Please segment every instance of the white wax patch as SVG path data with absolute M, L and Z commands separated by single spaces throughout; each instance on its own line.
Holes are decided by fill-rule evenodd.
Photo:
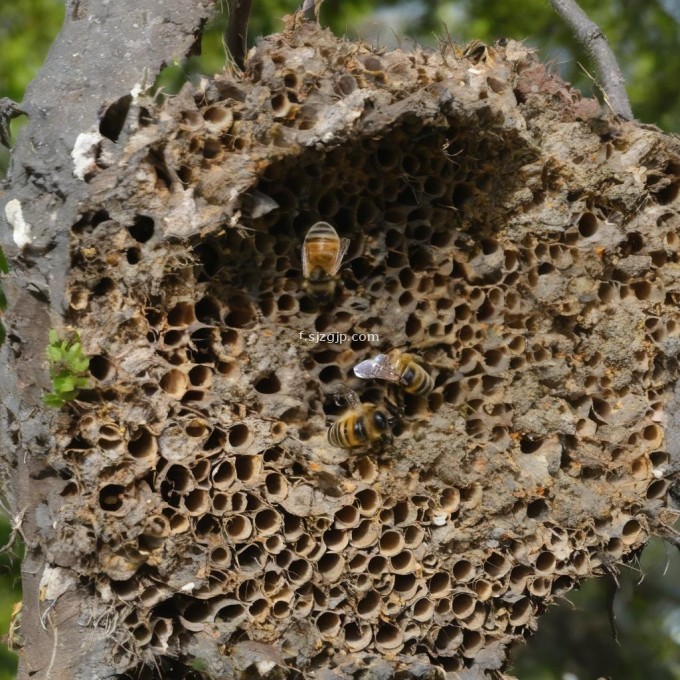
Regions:
M 13 239 L 15 243 L 19 248 L 23 248 L 32 242 L 32 226 L 24 219 L 21 204 L 18 199 L 11 199 L 5 206 L 5 212 L 6 218 L 13 229 Z

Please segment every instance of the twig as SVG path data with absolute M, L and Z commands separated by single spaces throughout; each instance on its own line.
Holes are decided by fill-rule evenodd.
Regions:
M 621 117 L 629 120 L 633 119 L 633 115 L 629 100 L 626 92 L 624 79 L 616 59 L 601 29 L 588 17 L 575 0 L 550 0 L 551 5 L 560 16 L 572 29 L 577 39 L 584 47 L 588 55 L 595 64 L 601 85 L 613 111 Z
M 10 520 L 11 534 L 6 544 L 0 548 L 0 554 L 12 549 L 18 533 L 20 535 L 24 543 L 27 543 L 22 530 L 22 525 L 25 514 L 28 508 L 24 508 L 15 515 L 12 515 L 11 513 L 4 503 L 0 499 L 0 508 L 3 510 Z
M 306 19 L 316 21 L 318 24 L 320 8 L 323 0 L 304 0 L 302 7 L 300 11 Z
M 252 4 L 252 0 L 228 0 L 229 16 L 226 33 L 226 45 L 229 52 L 239 68 L 244 69 L 245 61 L 245 57 L 247 53 L 247 31 L 249 18 Z
M 616 570 L 610 566 L 603 565 L 604 570 L 612 578 L 608 588 L 607 599 L 608 612 L 610 625 L 614 641 L 618 644 L 618 630 L 614 608 L 615 600 L 617 592 L 620 590 L 620 583 L 617 576 Z
M 51 623 L 49 615 L 52 609 L 56 604 L 60 596 L 60 595 L 53 599 L 43 613 L 41 613 L 40 618 L 40 624 L 43 630 L 47 632 L 47 628 L 45 624 L 46 619 Z
M 7 148 L 10 149 L 10 145 L 11 135 L 9 125 L 11 120 L 25 113 L 16 102 L 6 97 L 0 98 L 0 143 Z
M 52 671 L 57 658 L 58 642 L 58 627 L 52 624 L 52 628 L 54 635 L 54 639 L 50 661 L 46 673 L 46 680 L 52 680 Z M 41 616 L 41 624 L 46 631 L 46 629 L 43 622 Z M 51 607 L 44 613 L 49 615 Z

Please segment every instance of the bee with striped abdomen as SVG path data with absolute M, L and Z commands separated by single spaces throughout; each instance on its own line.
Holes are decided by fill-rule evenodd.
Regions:
M 390 417 L 384 409 L 373 404 L 362 404 L 355 392 L 347 389 L 336 396 L 336 402 L 341 396 L 350 408 L 338 418 L 328 430 L 328 440 L 331 445 L 348 449 L 366 445 L 391 434 Z
M 406 392 L 412 394 L 423 397 L 429 395 L 434 387 L 434 380 L 413 355 L 401 352 L 397 350 L 393 350 L 385 354 L 380 354 L 373 359 L 365 360 L 353 368 L 356 376 L 365 379 L 378 378 L 402 385 Z
M 310 228 L 305 237 L 302 249 L 302 264 L 305 289 L 313 296 L 321 298 L 332 296 L 335 291 L 337 280 L 336 276 L 350 243 L 349 239 L 339 237 L 333 226 L 326 222 L 317 222 Z
M 477 63 L 487 61 L 489 54 L 488 47 L 482 42 L 478 40 L 474 40 L 465 47 L 463 53 L 463 57 L 468 59 L 474 63 Z

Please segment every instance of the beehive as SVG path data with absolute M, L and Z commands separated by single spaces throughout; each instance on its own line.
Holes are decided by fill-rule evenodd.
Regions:
M 221 74 L 160 103 L 133 96 L 124 123 L 107 118 L 96 161 L 83 174 L 94 196 L 72 231 L 72 273 L 68 289 L 69 315 L 92 359 L 93 389 L 83 393 L 77 408 L 62 412 L 60 450 L 51 461 L 66 479 L 57 531 L 68 552 L 49 556 L 90 580 L 117 642 L 114 666 L 132 677 L 195 677 L 194 658 L 219 677 L 284 677 L 429 677 L 502 668 L 508 644 L 529 636 L 544 608 L 589 575 L 602 573 L 645 544 L 649 531 L 663 523 L 670 457 L 664 438 L 664 413 L 677 372 L 678 160 L 658 133 L 598 117 L 597 106 L 548 73 L 525 46 L 512 42 L 464 54 L 461 48 L 382 52 L 340 40 L 311 24 L 297 24 L 259 44 L 244 75 Z M 386 404 L 395 414 L 394 439 L 357 452 L 330 447 L 326 428 L 343 413 L 330 396 L 339 383 L 356 390 L 364 402 Z M 306 232 L 318 219 L 327 221 L 352 242 L 334 299 L 319 302 L 302 290 L 300 248 Z M 397 346 L 416 354 L 428 365 L 436 386 L 426 399 L 353 377 L 354 365 Z M 312 343 L 307 333 L 377 334 L 379 338 Z

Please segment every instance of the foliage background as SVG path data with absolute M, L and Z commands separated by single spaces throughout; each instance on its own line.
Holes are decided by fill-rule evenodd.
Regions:
M 623 570 L 613 607 L 618 623 L 618 644 L 613 637 L 609 619 L 613 583 L 607 579 L 588 582 L 562 606 L 553 608 L 541 621 L 541 629 L 528 645 L 518 650 L 512 671 L 522 680 L 594 680 L 603 676 L 616 680 L 680 680 L 680 557 L 675 549 L 670 556 L 660 541 L 653 541 L 638 563 Z M 325 0 L 320 19 L 336 33 L 386 47 L 408 47 L 413 40 L 436 48 L 438 39 L 448 32 L 456 43 L 479 39 L 490 42 L 503 37 L 526 40 L 564 77 L 589 95 L 598 94 L 597 85 L 584 71 L 595 72 L 582 51 L 545 0 L 349 0 Z M 582 7 L 603 30 L 618 57 L 626 77 L 633 110 L 638 119 L 672 132 L 680 132 L 680 0 L 581 0 Z M 20 102 L 25 88 L 44 59 L 65 15 L 63 0 L 0 1 L 0 94 Z M 209 29 L 203 38 L 203 54 L 180 64 L 169 65 L 159 79 L 159 86 L 175 92 L 185 79 L 222 70 L 226 58 L 221 36 L 227 19 L 224 13 Z M 250 45 L 259 37 L 282 29 L 281 17 L 296 10 L 296 0 L 255 0 L 250 26 Z M 20 599 L 19 561 L 7 552 L 0 555 L 0 634 L 7 634 L 12 605 Z M 0 644 L 0 680 L 15 678 L 17 657 Z M 5 544 L 11 532 L 7 518 L 0 520 L 0 544 Z M 9 159 L 3 149 L 0 153 L 0 176 L 4 175 Z M 22 125 L 20 118 L 12 123 L 14 135 Z

